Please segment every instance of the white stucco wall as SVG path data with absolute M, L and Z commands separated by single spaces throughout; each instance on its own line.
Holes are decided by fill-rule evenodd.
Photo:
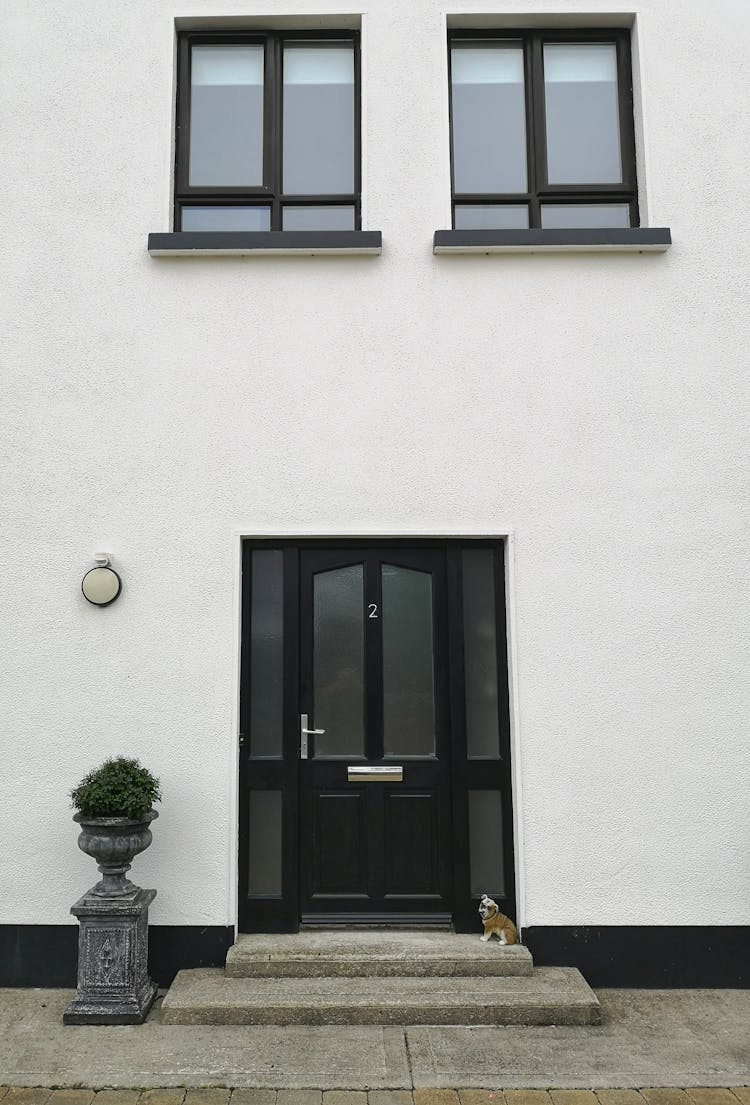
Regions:
M 750 894 L 746 528 L 747 226 L 746 62 L 750 12 L 743 0 L 641 0 L 636 13 L 640 197 L 650 225 L 671 227 L 675 246 L 665 255 L 432 256 L 432 232 L 450 225 L 444 5 L 430 0 L 377 0 L 363 15 L 365 228 L 384 231 L 382 258 L 153 260 L 145 252 L 148 231 L 169 230 L 175 17 L 356 12 L 341 0 L 318 4 L 288 0 L 139 0 L 104 6 L 97 0 L 4 0 L 0 12 L 3 375 L 0 551 L 2 604 L 0 923 L 66 923 L 70 904 L 93 880 L 93 862 L 78 852 L 66 792 L 106 754 L 134 753 L 163 779 L 164 800 L 153 846 L 133 867 L 138 883 L 159 888 L 151 921 L 178 924 L 233 924 L 238 584 L 237 532 L 514 533 L 514 676 L 523 859 L 521 917 L 524 924 L 682 924 L 696 914 L 716 924 L 746 924 Z M 451 13 L 596 14 L 623 11 L 622 3 L 453 0 Z M 104 611 L 85 604 L 79 581 L 97 549 L 110 551 L 125 583 L 122 599 Z

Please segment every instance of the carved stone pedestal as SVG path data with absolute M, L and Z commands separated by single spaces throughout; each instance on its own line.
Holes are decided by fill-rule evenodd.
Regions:
M 144 1021 L 157 993 L 157 986 L 148 976 L 148 909 L 157 892 L 134 887 L 132 893 L 116 897 L 96 896 L 90 891 L 71 907 L 71 913 L 79 919 L 80 929 L 79 938 L 78 981 L 76 997 L 65 1009 L 62 1020 L 66 1024 L 138 1024 Z

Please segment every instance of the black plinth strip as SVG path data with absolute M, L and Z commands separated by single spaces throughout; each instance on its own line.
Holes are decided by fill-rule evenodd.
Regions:
M 235 255 L 246 256 L 299 254 L 304 255 L 347 255 L 376 255 L 382 253 L 382 231 L 220 231 L 187 231 L 170 233 L 150 233 L 148 237 L 148 252 L 153 256 L 210 256 Z
M 577 251 L 596 252 L 664 252 L 671 244 L 670 228 L 642 228 L 577 229 L 439 230 L 434 233 L 433 252 L 437 254 L 450 253 L 464 254 L 477 253 Z

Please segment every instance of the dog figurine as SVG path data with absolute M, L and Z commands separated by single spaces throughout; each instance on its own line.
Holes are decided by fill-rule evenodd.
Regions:
M 484 894 L 481 899 L 478 911 L 483 923 L 484 933 L 480 938 L 483 942 L 489 942 L 494 934 L 502 945 L 509 945 L 518 943 L 518 931 L 512 920 L 500 912 L 496 902 Z

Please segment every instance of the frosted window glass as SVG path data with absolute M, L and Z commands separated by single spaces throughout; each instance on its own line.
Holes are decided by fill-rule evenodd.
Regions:
M 283 230 L 355 230 L 355 210 L 353 206 L 286 206 L 283 210 Z
M 281 550 L 254 550 L 252 555 L 251 614 L 250 641 L 250 753 L 252 757 L 281 757 L 283 752 L 283 555 Z
M 234 207 L 197 206 L 181 208 L 181 230 L 186 231 L 266 231 L 270 229 L 270 207 Z
M 525 192 L 527 188 L 527 165 L 523 52 L 520 47 L 500 44 L 480 48 L 467 44 L 451 48 L 452 130 L 454 189 L 456 193 L 500 192 Z
M 527 205 L 456 205 L 454 213 L 454 229 L 527 229 L 529 224 L 528 211 Z
M 191 94 L 189 160 L 189 183 L 193 186 L 254 186 L 262 184 L 263 110 L 263 46 L 193 46 L 191 54 Z
M 485 893 L 491 897 L 504 895 L 503 837 L 502 826 L 502 797 L 500 791 L 484 790 L 471 790 L 469 794 L 470 876 L 471 896 L 478 897 Z
M 469 758 L 499 758 L 499 718 L 494 563 L 494 555 L 492 549 L 464 549 L 462 554 L 465 697 L 467 752 Z
M 592 184 L 601 183 L 618 183 L 622 181 L 616 47 L 614 43 L 562 44 L 545 43 L 544 49 L 545 95 L 548 178 L 550 183 Z
M 354 192 L 354 52 L 352 43 L 338 45 L 303 46 L 288 43 L 284 49 L 283 126 L 283 190 L 287 195 L 302 194 L 311 195 Z
M 434 720 L 432 577 L 427 573 L 385 564 L 382 568 L 383 695 L 384 719 L 384 751 L 386 756 L 431 756 L 435 749 Z
M 313 644 L 313 728 L 324 728 L 326 733 L 313 737 L 315 756 L 362 756 L 364 752 L 365 729 L 364 716 L 365 697 L 364 652 L 364 576 L 362 563 L 353 566 L 317 573 L 314 578 Z
M 249 797 L 249 873 L 248 886 L 250 896 L 282 896 L 282 791 L 267 791 L 251 790 Z
M 567 204 L 546 204 L 541 207 L 542 227 L 550 229 L 577 228 L 627 228 L 630 224 L 630 209 L 628 204 L 599 204 L 589 205 Z

